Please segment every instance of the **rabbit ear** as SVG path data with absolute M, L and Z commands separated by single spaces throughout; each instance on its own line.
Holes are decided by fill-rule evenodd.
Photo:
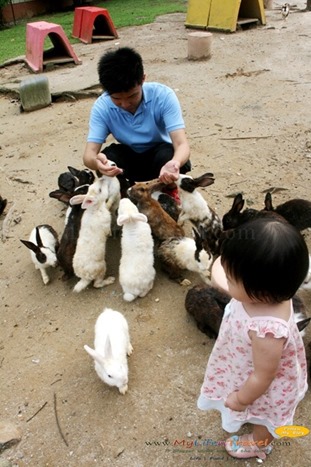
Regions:
M 124 214 L 120 214 L 117 218 L 117 224 L 118 226 L 122 226 L 124 224 L 129 220 L 129 216 L 128 216 Z
M 41 240 L 40 232 L 38 227 L 36 227 L 36 240 L 38 247 L 43 247 L 42 238 Z
M 274 210 L 273 209 L 272 202 L 272 197 L 270 192 L 267 192 L 265 198 L 264 205 L 265 203 L 265 210 L 270 211 Z
M 108 335 L 105 342 L 104 353 L 106 359 L 112 358 L 112 349 L 111 342 L 109 337 Z
M 95 350 L 86 345 L 84 345 L 84 348 L 89 355 L 97 362 L 102 364 L 103 362 L 103 357 Z
M 78 178 L 79 174 L 80 174 L 80 170 L 77 169 L 73 167 L 69 166 L 67 166 L 68 169 L 70 173 L 74 176 Z
M 242 194 L 238 194 L 234 199 L 233 204 L 231 210 L 237 213 L 239 213 L 243 208 L 244 204 L 244 200 L 242 196 Z
M 300 321 L 296 323 L 299 331 L 301 331 L 305 329 L 308 325 L 311 319 L 311 318 L 307 318 L 305 319 Z
M 136 221 L 139 221 L 147 223 L 148 221 L 148 220 L 147 216 L 142 213 L 137 213 L 133 215 L 132 214 L 132 219 Z
M 94 204 L 94 197 L 86 196 L 84 196 L 84 198 L 82 202 L 82 209 L 86 209 Z
M 86 195 L 78 194 L 80 195 L 76 195 L 70 198 L 69 203 L 71 205 L 73 205 L 82 204 Z
M 29 241 L 20 239 L 20 240 L 24 245 L 35 253 L 40 252 L 40 248 L 35 244 Z
M 206 173 L 198 177 L 193 179 L 194 183 L 195 181 L 196 186 L 205 187 L 209 186 L 214 183 L 215 180 L 214 177 L 213 173 Z
M 59 190 L 55 190 L 49 193 L 49 197 L 54 198 L 58 200 L 67 204 L 68 204 L 72 196 L 72 194 L 58 189 Z
M 130 215 L 122 214 L 120 214 L 117 219 L 117 223 L 120 227 L 121 226 L 128 222 L 133 221 L 139 221 L 147 223 L 148 222 L 148 218 L 142 213 L 134 213 Z

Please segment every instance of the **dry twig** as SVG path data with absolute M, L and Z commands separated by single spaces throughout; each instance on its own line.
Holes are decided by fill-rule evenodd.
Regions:
M 25 421 L 28 422 L 34 418 L 47 404 L 48 402 L 46 401 L 32 416 L 28 419 Z
M 57 408 L 57 404 L 56 393 L 54 393 L 54 410 L 56 421 L 57 427 L 62 439 L 67 447 L 69 446 L 69 445 L 61 429 L 58 417 Z
M 233 137 L 219 138 L 222 140 L 240 140 L 257 139 L 264 139 L 272 137 L 271 135 L 266 135 L 268 136 L 251 136 L 237 137 Z

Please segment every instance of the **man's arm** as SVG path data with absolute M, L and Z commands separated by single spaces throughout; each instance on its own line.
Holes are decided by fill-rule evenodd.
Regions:
M 107 158 L 104 153 L 100 152 L 102 144 L 93 142 L 87 142 L 85 150 L 83 157 L 83 161 L 86 167 L 92 170 L 99 171 L 101 174 L 113 177 L 122 173 L 122 169 L 121 169 L 116 166 L 110 166 Z
M 167 183 L 171 183 L 177 180 L 179 175 L 179 171 L 180 167 L 184 165 L 188 160 L 190 156 L 190 149 L 185 130 L 183 129 L 172 131 L 170 135 L 174 149 L 174 155 L 171 161 L 168 161 L 161 169 L 159 178 L 162 182 Z

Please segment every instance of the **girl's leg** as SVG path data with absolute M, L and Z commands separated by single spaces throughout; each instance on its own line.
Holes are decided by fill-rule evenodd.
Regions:
M 225 447 L 227 451 L 232 457 L 239 458 L 246 458 L 257 457 L 264 460 L 267 454 L 271 453 L 272 447 L 270 444 L 274 438 L 270 433 L 265 426 L 257 425 L 253 425 L 253 432 L 250 434 L 239 436 L 233 436 L 229 438 L 226 442 Z
M 261 425 L 253 425 L 253 435 L 254 441 L 258 442 L 264 441 L 266 446 L 267 445 L 270 444 L 274 439 L 274 438 L 270 433 L 266 427 Z

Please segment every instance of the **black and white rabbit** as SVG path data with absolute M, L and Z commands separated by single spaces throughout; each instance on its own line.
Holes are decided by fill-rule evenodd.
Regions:
M 49 284 L 50 279 L 46 270 L 50 267 L 55 267 L 57 264 L 57 252 L 59 245 L 58 235 L 54 229 L 54 228 L 47 224 L 43 224 L 35 227 L 30 234 L 29 240 L 20 240 L 30 251 L 31 259 L 34 264 L 36 269 L 39 269 L 44 284 Z
M 175 237 L 169 238 L 163 241 L 157 250 L 157 255 L 160 260 L 162 269 L 166 271 L 171 279 L 177 280 L 180 283 L 183 279 L 183 272 L 186 270 L 198 273 L 204 282 L 208 282 L 210 279 L 210 269 L 213 262 L 213 256 L 210 251 L 206 251 L 204 248 L 204 232 L 200 234 L 194 227 L 193 232 L 194 238 L 186 237 Z
M 160 191 L 157 191 L 152 193 L 152 197 L 159 202 L 161 206 L 172 218 L 177 223 L 181 212 L 181 208 L 176 201 L 176 200 L 166 193 L 164 193 Z
M 77 204 L 69 207 L 67 211 L 65 227 L 60 240 L 60 244 L 57 253 L 57 257 L 60 267 L 63 269 L 64 273 L 63 279 L 68 279 L 74 275 L 73 264 L 73 258 L 76 250 L 77 240 L 79 236 L 82 215 L 84 214 L 81 204 Z M 74 192 L 75 196 L 79 195 L 85 195 L 88 189 L 88 185 L 84 185 L 76 188 Z
M 210 186 L 215 180 L 212 173 L 206 173 L 196 178 L 193 178 L 188 175 L 180 174 L 179 178 L 176 182 L 178 188 L 181 201 L 181 213 L 179 217 L 178 223 L 182 225 L 187 219 L 198 229 L 204 229 L 206 241 L 208 245 L 208 248 L 214 256 L 219 254 L 219 246 L 221 234 L 223 230 L 222 226 L 222 222 L 215 210 L 211 208 L 197 188 Z
M 49 196 L 58 200 L 66 204 L 69 204 L 69 200 L 75 193 L 75 189 L 80 186 L 85 185 L 89 185 L 93 183 L 95 179 L 95 175 L 91 170 L 86 168 L 81 170 L 68 166 L 68 171 L 60 174 L 58 178 L 58 189 L 55 190 L 49 193 Z

